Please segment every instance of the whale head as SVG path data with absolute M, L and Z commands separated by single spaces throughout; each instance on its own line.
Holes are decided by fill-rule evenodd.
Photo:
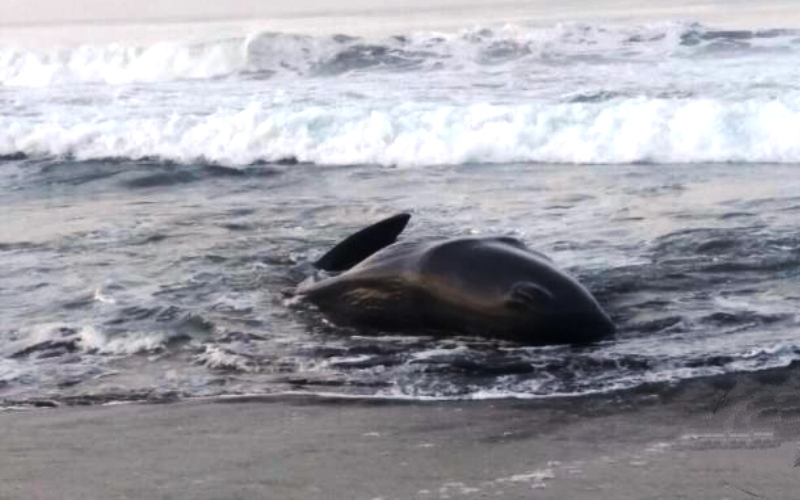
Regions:
M 453 298 L 444 302 L 449 303 L 447 318 L 453 323 L 462 318 L 463 329 L 489 336 L 502 337 L 530 345 L 571 344 L 587 344 L 607 338 L 616 331 L 614 323 L 590 292 L 572 276 L 556 267 L 548 257 L 527 248 L 522 242 L 512 238 L 475 238 L 453 240 L 438 247 L 429 258 L 423 274 L 435 275 L 442 285 L 438 295 Z

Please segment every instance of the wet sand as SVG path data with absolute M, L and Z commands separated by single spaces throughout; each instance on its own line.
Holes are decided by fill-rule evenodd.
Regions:
M 640 499 L 670 498 L 795 499 L 800 469 L 795 467 L 800 436 L 800 366 L 757 373 L 694 380 L 673 388 L 658 386 L 605 396 L 543 400 L 414 403 L 374 400 L 354 400 L 297 395 L 199 400 L 165 404 L 135 404 L 19 410 L 0 412 L 0 499 L 138 498 L 159 499 L 306 499 L 513 498 L 574 499 L 591 498 Z

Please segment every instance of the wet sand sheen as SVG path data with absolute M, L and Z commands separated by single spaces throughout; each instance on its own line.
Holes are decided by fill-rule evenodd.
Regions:
M 797 478 L 796 459 L 800 408 L 798 368 L 695 380 L 672 389 L 660 387 L 600 397 L 569 398 L 529 402 L 505 401 L 426 404 L 300 396 L 234 398 L 155 405 L 141 404 L 0 413 L 0 497 L 5 499 L 118 498 L 265 498 L 288 499 L 341 498 L 617 498 L 791 498 Z

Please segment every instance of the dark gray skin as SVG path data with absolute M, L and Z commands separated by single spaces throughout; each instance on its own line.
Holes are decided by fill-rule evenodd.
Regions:
M 527 345 L 584 344 L 597 341 L 613 334 L 615 325 L 590 293 L 572 277 L 560 270 L 545 256 L 529 249 L 519 240 L 508 237 L 490 238 L 462 238 L 431 242 L 398 242 L 383 248 L 340 275 L 300 288 L 298 294 L 314 304 L 336 323 L 380 329 L 466 334 L 513 340 Z

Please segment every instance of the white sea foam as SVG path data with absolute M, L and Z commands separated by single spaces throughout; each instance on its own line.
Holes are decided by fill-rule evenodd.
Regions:
M 716 31 L 694 24 L 668 22 L 632 27 L 566 24 L 545 28 L 517 26 L 490 29 L 476 28 L 447 33 L 419 33 L 381 39 L 260 33 L 250 37 L 196 42 L 167 42 L 138 47 L 115 45 L 46 50 L 0 48 L 0 154 L 83 159 L 154 158 L 183 163 L 204 162 L 238 165 L 289 158 L 320 164 L 366 164 L 411 166 L 434 164 L 529 162 L 580 164 L 591 163 L 800 162 L 800 141 L 793 132 L 800 123 L 800 91 L 793 86 L 800 61 L 793 30 Z
M 76 47 L 34 50 L 10 47 L 0 48 L 0 83 L 9 86 L 42 86 L 78 82 L 100 82 L 112 84 L 212 78 L 232 75 L 246 71 L 269 71 L 300 75 L 308 74 L 328 62 L 334 63 L 338 54 L 342 65 L 349 60 L 355 68 L 369 66 L 372 61 L 377 61 L 375 51 L 358 51 L 359 47 L 382 47 L 381 54 L 386 55 L 390 52 L 399 57 L 407 56 L 413 60 L 438 60 L 446 56 L 458 55 L 462 60 L 481 51 L 469 48 L 477 42 L 479 47 L 490 48 L 492 39 L 497 47 L 504 41 L 508 48 L 527 48 L 523 38 L 536 40 L 542 48 L 553 35 L 545 36 L 543 32 L 532 30 L 527 36 L 491 37 L 478 33 L 446 34 L 393 39 L 363 40 L 352 37 L 318 37 L 265 33 L 252 36 L 202 42 L 161 42 L 150 45 L 130 46 L 120 44 L 98 45 L 85 45 Z
M 17 361 L 0 357 L 0 386 L 10 383 L 14 381 L 21 376 L 22 376 L 25 371 L 25 366 Z
M 800 92 L 769 100 L 757 98 L 735 102 L 707 99 L 620 98 L 598 103 L 550 103 L 511 105 L 474 104 L 466 106 L 420 103 L 408 103 L 387 107 L 355 105 L 349 108 L 309 107 L 295 109 L 255 103 L 242 110 L 223 110 L 207 116 L 179 115 L 143 118 L 131 117 L 76 120 L 74 116 L 51 116 L 44 120 L 0 116 L 0 155 L 24 154 L 35 157 L 70 157 L 80 160 L 107 158 L 159 158 L 183 163 L 202 162 L 243 165 L 292 157 L 304 162 L 323 164 L 367 164 L 408 166 L 438 164 L 532 162 L 579 164 L 731 162 L 800 163 L 800 140 L 794 132 L 800 128 Z
M 188 79 L 207 79 L 235 73 L 245 67 L 246 57 L 241 43 L 221 41 L 213 43 L 192 45 L 174 42 L 164 42 L 142 47 L 113 44 L 106 46 L 83 46 L 76 48 L 41 50 L 36 51 L 11 48 L 0 49 L 0 83 L 8 86 L 39 87 L 57 84 L 80 82 L 101 82 L 113 84 Z
M 449 32 L 420 31 L 391 37 L 367 38 L 343 35 L 315 36 L 275 33 L 256 33 L 246 37 L 232 37 L 202 41 L 165 41 L 142 45 L 111 44 L 34 49 L 0 45 L 0 86 L 33 87 L 90 82 L 116 84 L 257 75 L 261 78 L 277 75 L 293 77 L 326 76 L 366 70 L 447 70 L 463 71 L 512 63 L 522 68 L 533 63 L 544 63 L 573 58 L 587 62 L 602 58 L 649 60 L 715 53 L 761 53 L 772 50 L 778 53 L 795 50 L 796 32 L 786 30 L 723 32 L 684 22 L 662 22 L 638 26 L 613 26 L 567 23 L 546 27 L 511 25 L 489 29 L 479 27 Z
M 19 332 L 19 340 L 9 343 L 4 346 L 7 353 L 11 355 L 28 350 L 43 350 L 50 349 L 56 343 L 71 343 L 82 352 L 93 352 L 102 354 L 125 355 L 157 350 L 165 345 L 170 338 L 169 334 L 153 332 L 141 333 L 132 332 L 125 334 L 108 335 L 91 326 L 73 327 L 69 325 L 60 323 L 46 323 L 28 327 Z
M 251 372 L 256 371 L 257 367 L 251 358 L 237 353 L 230 350 L 216 345 L 206 344 L 203 352 L 195 356 L 195 361 L 208 367 L 214 369 L 233 370 L 241 372 Z
M 133 332 L 122 335 L 109 336 L 91 327 L 86 327 L 79 331 L 81 348 L 86 351 L 95 351 L 105 354 L 124 355 L 154 351 L 162 347 L 168 342 L 170 335 L 165 333 L 154 332 L 140 333 Z

